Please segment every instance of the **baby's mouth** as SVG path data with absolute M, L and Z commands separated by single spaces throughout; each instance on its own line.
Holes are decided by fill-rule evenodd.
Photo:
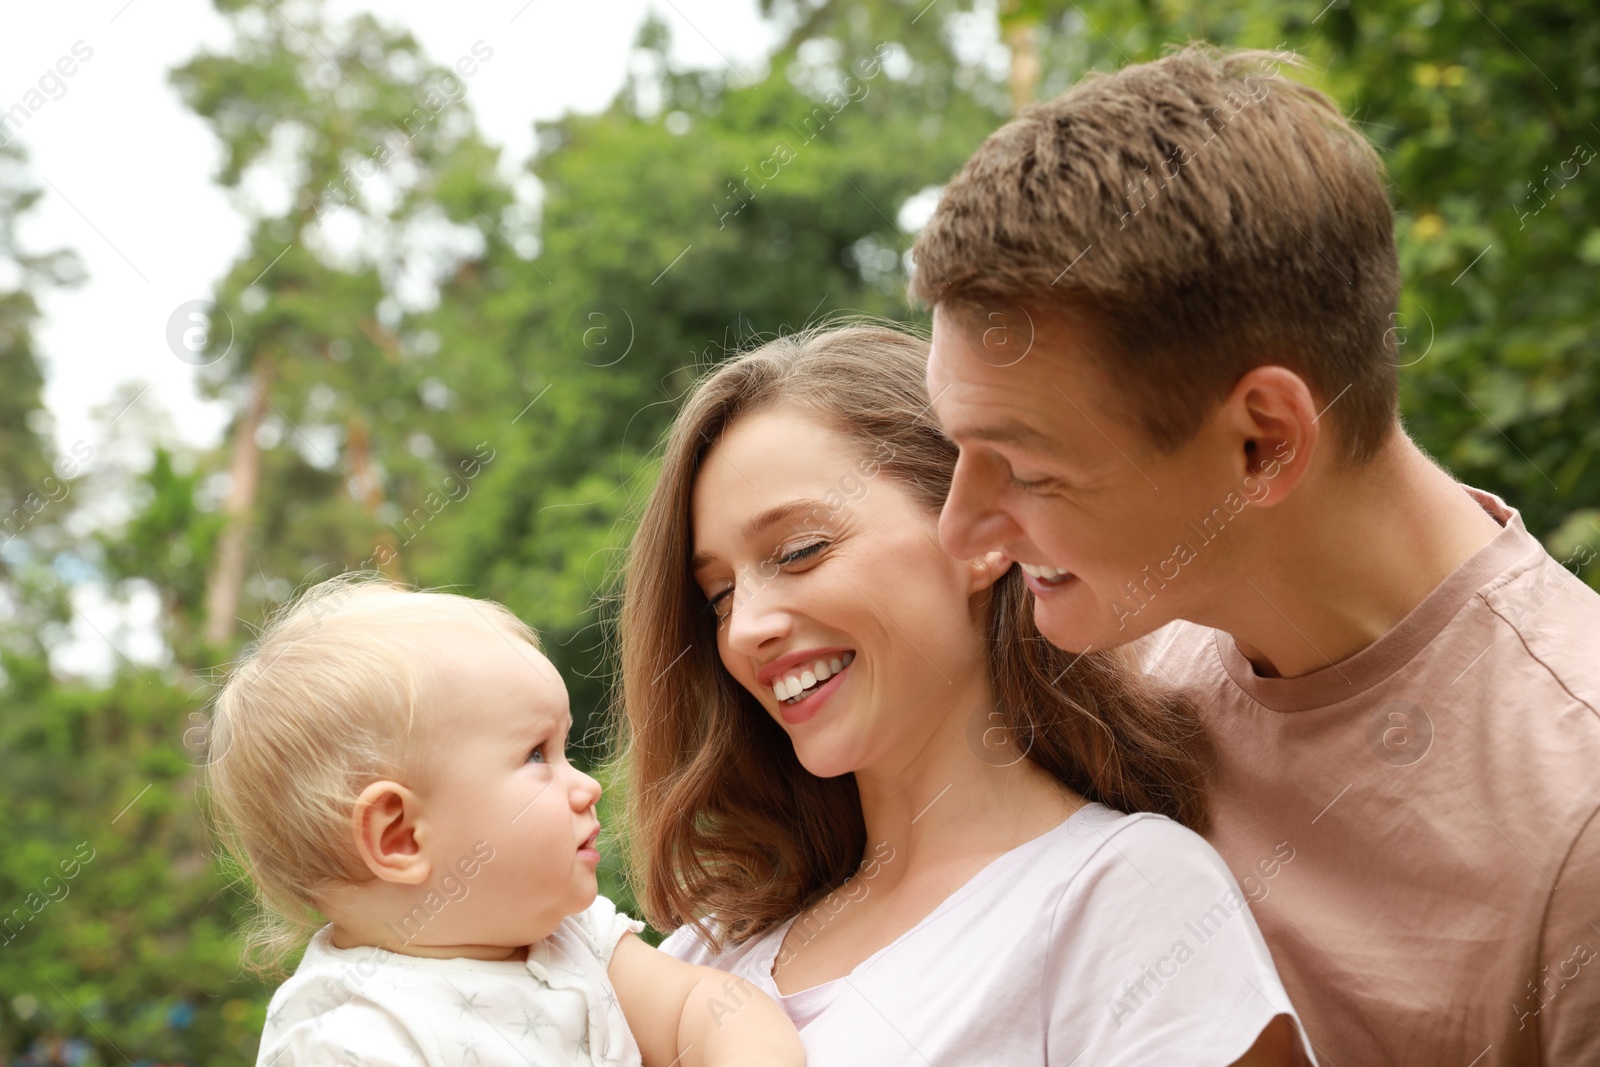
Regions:
M 772 687 L 775 698 L 783 705 L 792 705 L 802 701 L 809 692 L 849 667 L 855 657 L 854 651 L 847 651 L 841 654 L 820 657 L 812 663 L 794 668 L 774 681 Z

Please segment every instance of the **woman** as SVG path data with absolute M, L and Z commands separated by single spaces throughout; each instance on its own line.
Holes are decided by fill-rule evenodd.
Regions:
M 1120 652 L 1061 653 L 1038 636 L 1023 579 L 1002 555 L 956 561 L 940 550 L 935 526 L 958 453 L 932 422 L 923 382 L 926 342 L 883 327 L 859 326 L 783 337 L 716 369 L 702 381 L 676 423 L 631 549 L 620 624 L 628 817 L 639 902 L 677 956 L 722 968 L 777 997 L 800 1029 L 812 1063 L 1273 1065 L 1314 1062 L 1237 884 L 1201 837 L 1200 733 L 1189 708 L 1148 688 Z M 737 1011 L 742 984 L 730 980 L 725 1011 Z

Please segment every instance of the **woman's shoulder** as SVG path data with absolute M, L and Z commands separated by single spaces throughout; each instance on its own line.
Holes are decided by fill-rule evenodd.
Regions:
M 701 927 L 694 923 L 688 923 L 678 928 L 663 939 L 659 946 L 660 951 L 686 962 L 696 965 L 714 966 L 719 954 L 712 951 L 703 935 Z M 703 921 L 708 928 L 715 922 L 714 918 Z
M 1012 916 L 1020 909 L 1037 917 L 1048 941 L 1074 944 L 1082 937 L 1096 938 L 1148 922 L 1152 913 L 1200 915 L 1219 903 L 1229 916 L 1246 911 L 1247 901 L 1224 860 L 1200 834 L 1163 815 L 1145 812 L 1125 813 L 1091 802 L 1055 829 L 1005 856 L 969 887 L 962 911 L 998 909 Z
M 1209 962 L 1220 974 L 1255 973 L 1276 981 L 1270 956 L 1249 909 L 1249 901 L 1221 856 L 1200 834 L 1164 816 L 1151 813 L 1126 814 L 1098 806 L 1074 831 L 1088 848 L 1059 880 L 1045 940 L 1052 952 L 1072 961 L 1067 969 L 1110 966 L 1106 978 L 1129 969 L 1129 962 L 1165 961 L 1171 953 L 1184 958 L 1200 943 L 1231 946 L 1208 950 Z M 1115 946 L 1115 952 L 1083 952 L 1086 945 Z
M 1063 883 L 1116 866 L 1126 866 L 1140 857 L 1157 866 L 1226 873 L 1227 869 L 1219 854 L 1201 835 L 1166 816 L 1149 812 L 1125 813 L 1091 800 L 1051 831 L 1016 850 L 1026 855 L 1030 871 L 1058 874 Z
M 720 952 L 710 947 L 710 934 L 720 932 L 717 917 L 713 915 L 681 926 L 666 937 L 658 947 L 663 952 L 687 963 L 730 970 L 742 959 L 756 951 L 771 937 L 780 936 L 788 924 L 782 923 L 737 945 L 725 942 Z
M 1297 1018 L 1245 896 L 1222 857 L 1201 835 L 1164 816 L 1150 813 L 1125 814 L 1103 809 L 1087 821 L 1086 832 L 1101 839 L 1062 887 L 1044 936 L 1047 985 L 1077 1048 L 1174 1047 L 1179 1040 L 1237 1057 L 1278 1013 Z M 1093 1011 L 1079 1011 L 1080 1001 L 1067 990 L 1101 989 Z

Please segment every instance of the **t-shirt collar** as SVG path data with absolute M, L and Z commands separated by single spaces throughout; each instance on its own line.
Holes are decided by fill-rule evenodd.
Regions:
M 1533 553 L 1543 553 L 1543 546 L 1527 532 L 1519 512 L 1494 494 L 1464 484 L 1460 486 L 1504 529 L 1464 562 L 1387 633 L 1361 651 L 1343 661 L 1294 678 L 1271 678 L 1259 676 L 1229 633 L 1214 630 L 1215 645 L 1222 665 L 1235 684 L 1254 700 L 1272 711 L 1293 712 L 1328 706 L 1359 695 L 1395 673 L 1418 656 L 1483 585 Z

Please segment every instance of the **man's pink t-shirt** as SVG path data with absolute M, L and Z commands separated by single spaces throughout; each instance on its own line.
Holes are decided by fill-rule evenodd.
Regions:
M 1239 879 L 1319 1058 L 1335 1067 L 1600 1064 L 1600 679 L 1600 596 L 1547 554 L 1513 509 L 1491 494 L 1463 487 L 1504 528 L 1376 643 L 1347 659 L 1299 678 L 1260 678 L 1228 634 L 1180 620 L 1137 642 L 1147 670 L 1193 696 L 1217 745 L 1211 840 Z

